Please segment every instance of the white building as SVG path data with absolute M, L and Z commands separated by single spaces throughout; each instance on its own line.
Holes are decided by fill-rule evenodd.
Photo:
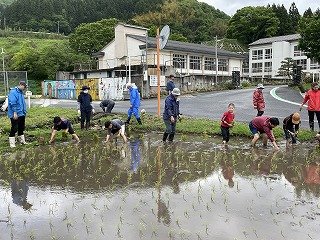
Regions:
M 265 78 L 277 78 L 278 70 L 281 66 L 281 62 L 286 58 L 291 58 L 295 61 L 296 65 L 301 66 L 303 72 L 308 73 L 315 79 L 319 79 L 320 65 L 315 61 L 307 57 L 304 52 L 300 50 L 298 46 L 298 42 L 300 38 L 300 34 L 292 34 L 294 35 L 289 35 L 266 38 L 260 39 L 250 44 L 249 45 L 249 76 L 252 78 L 256 78 L 260 79 Z
M 115 38 L 110 42 L 100 51 L 93 56 L 97 59 L 97 70 L 86 71 L 80 70 L 73 73 L 75 79 L 90 78 L 108 78 L 121 77 L 126 78 L 126 82 L 133 81 L 141 88 L 145 97 L 153 91 L 154 83 L 154 77 L 156 76 L 157 60 L 157 55 L 156 38 L 148 37 L 148 29 L 142 27 L 119 23 L 115 28 Z M 176 75 L 177 82 L 176 86 L 186 90 L 191 90 L 207 88 L 223 78 L 231 78 L 233 71 L 238 71 L 242 74 L 243 62 L 246 57 L 243 55 L 217 48 L 212 46 L 168 40 L 165 48 L 160 51 L 160 62 L 162 85 L 165 86 L 165 76 L 172 74 Z M 216 65 L 216 60 L 218 63 L 218 69 Z
M 146 60 L 145 56 L 147 55 L 147 62 L 149 67 L 156 66 L 157 62 L 156 55 L 156 38 L 147 37 L 147 29 L 145 28 L 120 23 L 115 28 L 115 38 L 109 43 L 98 53 L 96 55 L 98 59 L 98 69 L 116 69 L 122 66 L 134 66 L 144 64 L 146 64 Z M 216 75 L 215 57 L 216 51 L 215 47 L 205 45 L 175 41 L 169 40 L 163 50 L 161 50 L 160 59 L 161 67 L 172 67 L 178 75 Z M 218 76 L 231 76 L 233 71 L 240 71 L 242 68 L 242 63 L 244 56 L 239 54 L 227 51 L 219 48 L 217 53 L 218 63 Z

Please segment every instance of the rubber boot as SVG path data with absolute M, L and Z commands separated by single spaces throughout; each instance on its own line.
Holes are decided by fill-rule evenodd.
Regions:
M 88 130 L 90 126 L 90 123 L 88 122 L 86 122 L 85 126 L 86 130 Z
M 130 124 L 131 117 L 128 117 L 125 123 L 126 124 Z
M 84 122 L 82 121 L 81 120 L 80 125 L 81 129 L 84 129 Z
M 314 131 L 314 122 L 309 122 L 310 130 L 313 131 Z
M 169 134 L 165 132 L 163 135 L 163 142 L 166 142 L 167 138 Z
M 173 141 L 174 137 L 174 135 L 176 134 L 172 133 L 168 135 L 170 136 L 169 137 L 168 141 L 171 142 Z
M 24 145 L 27 144 L 25 140 L 25 136 L 24 135 L 20 135 L 19 137 L 18 135 L 18 140 L 20 143 Z
M 9 137 L 9 143 L 11 148 L 15 148 L 16 147 L 15 142 L 16 142 L 15 137 Z
M 138 123 L 141 125 L 142 125 L 141 119 L 139 118 L 137 118 Z

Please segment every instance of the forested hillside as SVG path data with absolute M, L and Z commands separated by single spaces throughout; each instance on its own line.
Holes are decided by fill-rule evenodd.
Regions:
M 142 26 L 151 28 L 150 35 L 154 34 L 154 29 L 168 23 L 172 29 L 172 33 L 176 35 L 176 39 L 183 37 L 188 41 L 195 42 L 210 41 L 214 35 L 222 36 L 225 34 L 228 22 L 230 17 L 224 13 L 207 4 L 199 2 L 195 0 L 61 0 L 57 1 L 47 0 L 16 0 L 10 5 L 6 7 L 2 14 L 6 21 L 6 27 L 15 30 L 40 31 L 60 33 L 68 35 L 77 27 L 83 23 L 90 23 L 105 19 L 114 18 L 129 23 L 137 24 Z M 4 27 L 2 22 L 2 28 Z
M 59 32 L 67 35 L 74 30 L 74 28 L 83 23 L 95 22 L 102 19 L 111 18 L 117 18 L 124 21 L 127 21 L 136 15 L 147 12 L 151 10 L 154 11 L 162 5 L 163 0 L 17 0 L 3 10 L 5 11 L 1 14 L 6 18 L 6 27 L 16 30 L 25 30 L 40 31 Z

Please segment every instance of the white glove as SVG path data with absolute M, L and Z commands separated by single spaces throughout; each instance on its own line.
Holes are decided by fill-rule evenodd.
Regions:
M 79 109 L 78 112 L 79 116 L 81 113 L 81 111 Z
M 95 109 L 93 107 L 92 111 L 93 115 L 95 113 Z

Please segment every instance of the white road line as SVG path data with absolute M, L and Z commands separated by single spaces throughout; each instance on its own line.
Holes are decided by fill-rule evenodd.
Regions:
M 286 100 L 282 98 L 277 95 L 276 94 L 276 90 L 280 87 L 276 87 L 270 90 L 270 95 L 274 98 L 280 101 L 285 102 L 291 104 L 300 106 L 301 104 L 302 103 L 291 102 L 293 101 Z M 305 104 L 304 106 L 306 106 Z

